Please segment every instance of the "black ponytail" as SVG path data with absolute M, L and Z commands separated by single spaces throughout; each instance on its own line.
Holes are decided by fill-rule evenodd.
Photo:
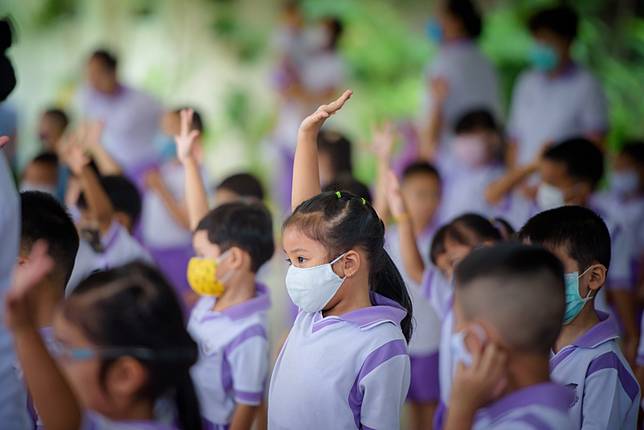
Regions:
M 65 318 L 81 330 L 89 340 L 97 346 L 123 349 L 123 356 L 130 356 L 138 360 L 147 371 L 146 383 L 140 389 L 139 395 L 154 402 L 163 398 L 173 400 L 176 407 L 177 421 L 182 430 L 200 430 L 202 426 L 199 404 L 189 371 L 198 358 L 198 347 L 186 330 L 182 310 L 174 290 L 157 270 L 142 263 L 133 263 L 92 275 L 81 283 L 64 302 L 62 311 Z M 118 360 L 118 356 L 102 359 L 99 380 L 103 384 L 110 367 Z
M 384 248 L 384 224 L 370 204 L 365 199 L 348 192 L 324 192 L 300 204 L 285 222 L 283 228 L 295 225 L 309 237 L 324 244 L 329 251 L 328 258 L 334 258 L 352 248 L 360 248 L 366 253 L 369 264 L 369 282 L 371 290 L 396 302 L 407 311 L 407 315 L 401 322 L 401 328 L 406 339 L 411 340 L 413 311 L 410 298 L 402 276 Z

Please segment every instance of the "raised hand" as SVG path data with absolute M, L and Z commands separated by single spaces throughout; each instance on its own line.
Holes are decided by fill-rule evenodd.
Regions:
M 393 124 L 389 122 L 385 122 L 385 123 L 373 129 L 373 136 L 372 151 L 380 161 L 385 162 L 388 166 L 396 139 L 395 131 Z
M 48 246 L 45 241 L 39 240 L 33 244 L 28 260 L 22 264 L 17 265 L 14 274 L 12 284 L 5 297 L 5 323 L 11 330 L 15 331 L 28 326 L 33 325 L 33 312 L 29 309 L 27 297 L 29 292 L 50 272 L 54 265 L 53 261 L 47 253 Z
M 386 182 L 386 195 L 389 208 L 393 216 L 398 219 L 405 215 L 406 211 L 406 206 L 401 193 L 399 181 L 395 173 L 390 169 L 387 173 Z
M 300 126 L 300 132 L 317 134 L 324 123 L 329 117 L 333 115 L 343 107 L 346 102 L 352 95 L 352 90 L 346 90 L 339 98 L 329 104 L 321 105 L 315 112 L 304 119 Z
M 191 130 L 192 126 L 193 118 L 194 113 L 192 109 L 182 109 L 180 112 L 180 134 L 174 136 L 177 147 L 177 155 L 179 160 L 183 163 L 192 158 L 192 154 L 194 143 L 199 135 L 199 130 Z
M 84 125 L 85 137 L 84 143 L 87 147 L 92 148 L 97 146 L 101 144 L 101 138 L 103 133 L 104 125 L 103 121 L 96 120 L 91 121 L 87 121 Z
M 88 156 L 86 155 L 85 150 L 81 145 L 75 142 L 70 142 L 63 148 L 63 157 L 65 162 L 68 166 L 74 175 L 79 176 L 82 172 L 85 167 L 89 164 L 90 160 Z

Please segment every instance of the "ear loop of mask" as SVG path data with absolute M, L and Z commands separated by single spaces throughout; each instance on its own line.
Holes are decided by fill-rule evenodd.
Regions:
M 595 296 L 591 296 L 593 290 L 589 288 L 588 289 L 587 295 L 583 298 L 584 302 L 586 302 L 593 298 Z M 595 266 L 591 265 L 583 272 L 579 275 L 578 275 L 577 279 L 579 280 Z

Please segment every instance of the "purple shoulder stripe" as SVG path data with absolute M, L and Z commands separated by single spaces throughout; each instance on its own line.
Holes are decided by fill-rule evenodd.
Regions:
M 251 338 L 256 337 L 261 337 L 267 340 L 267 336 L 265 328 L 261 325 L 257 324 L 249 327 L 244 330 L 236 337 L 225 347 L 224 352 L 227 356 L 231 354 L 235 349 L 245 341 Z
M 551 358 L 550 363 L 550 367 L 551 371 L 552 371 L 573 352 L 574 352 L 575 348 L 571 347 L 566 348 L 560 351 Z
M 370 353 L 366 358 L 360 370 L 350 391 L 348 401 L 354 417 L 357 428 L 368 428 L 361 425 L 360 421 L 361 417 L 362 393 L 359 386 L 362 379 L 383 363 L 396 356 L 407 354 L 407 347 L 405 342 L 399 339 L 388 342 L 382 345 Z
M 609 351 L 594 359 L 590 364 L 586 374 L 587 378 L 599 371 L 606 369 L 615 369 L 618 374 L 618 379 L 624 390 L 633 401 L 639 392 L 639 387 L 637 382 L 623 364 L 619 357 L 613 351 Z

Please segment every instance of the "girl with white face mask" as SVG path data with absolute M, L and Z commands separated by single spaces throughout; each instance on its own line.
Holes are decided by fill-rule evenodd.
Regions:
M 286 278 L 287 291 L 300 310 L 275 366 L 269 392 L 269 429 L 387 428 L 399 428 L 401 408 L 408 390 L 410 378 L 410 364 L 407 352 L 407 342 L 411 336 L 411 302 L 400 274 L 384 249 L 384 225 L 371 205 L 363 198 L 341 191 L 320 193 L 316 143 L 316 136 L 325 119 L 339 110 L 352 93 L 347 91 L 335 102 L 322 106 L 302 122 L 294 166 L 293 199 L 294 212 L 284 223 L 283 244 L 291 266 Z

